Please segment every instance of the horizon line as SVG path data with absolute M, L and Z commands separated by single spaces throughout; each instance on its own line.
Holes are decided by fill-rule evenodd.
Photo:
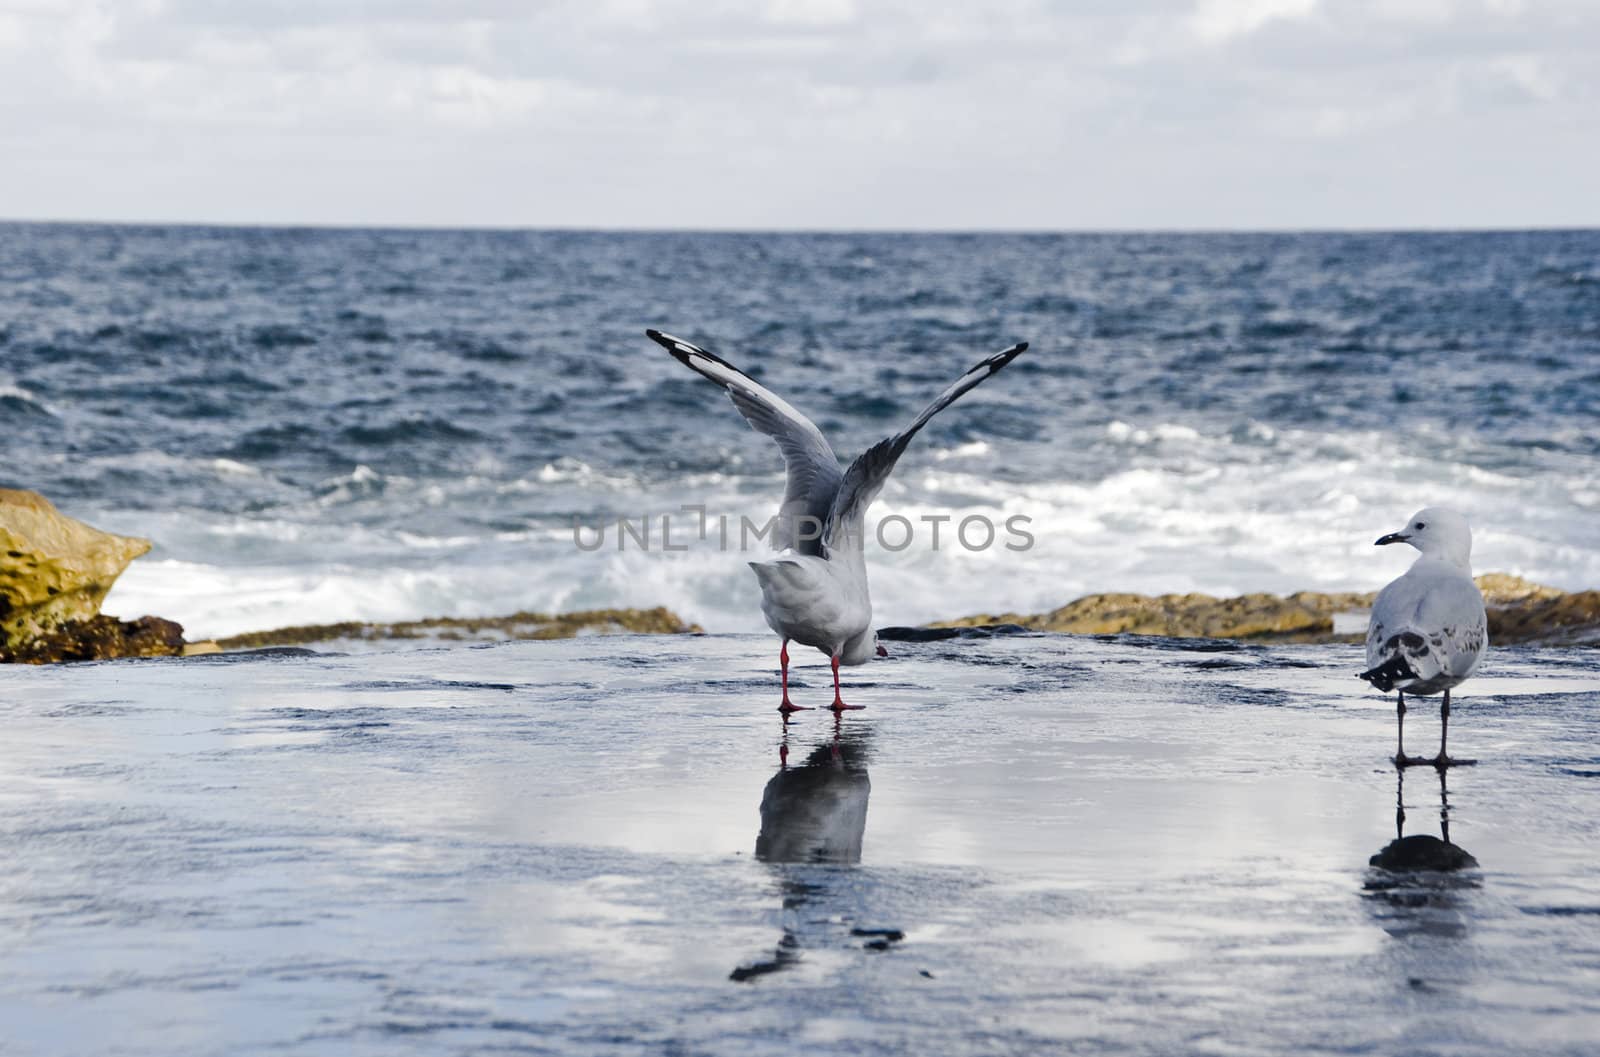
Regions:
M 318 222 L 92 219 L 0 217 L 0 225 L 75 227 L 180 228 L 242 230 L 414 232 L 549 233 L 641 235 L 890 235 L 895 236 L 984 235 L 1255 235 L 1340 234 L 1472 234 L 1575 233 L 1600 231 L 1600 224 L 1557 224 L 1458 226 L 1291 226 L 1275 227 L 1177 226 L 1035 227 L 996 226 L 907 228 L 897 227 L 629 226 L 593 226 L 583 225 Z

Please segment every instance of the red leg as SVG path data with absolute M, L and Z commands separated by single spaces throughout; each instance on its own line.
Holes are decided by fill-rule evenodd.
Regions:
M 807 706 L 795 706 L 789 698 L 787 672 L 789 661 L 789 656 L 787 652 L 787 639 L 783 639 L 780 649 L 781 678 L 782 682 L 782 700 L 778 710 L 786 716 L 795 711 L 808 710 Z
M 865 706 L 853 705 L 848 705 L 843 702 L 840 692 L 840 686 L 838 670 L 839 666 L 838 656 L 834 655 L 831 659 L 835 693 L 835 697 L 832 708 L 836 713 L 846 710 L 860 710 Z

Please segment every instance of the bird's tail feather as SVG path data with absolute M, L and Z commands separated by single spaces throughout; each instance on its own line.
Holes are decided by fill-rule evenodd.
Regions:
M 1412 669 L 1404 655 L 1396 653 L 1381 664 L 1364 672 L 1360 673 L 1358 677 L 1369 682 L 1380 691 L 1387 692 L 1394 688 L 1395 682 L 1418 679 L 1418 673 Z
M 752 569 L 765 592 L 769 589 L 803 589 L 807 590 L 816 588 L 816 574 L 814 568 L 792 558 L 780 558 L 767 561 L 752 561 L 747 563 Z

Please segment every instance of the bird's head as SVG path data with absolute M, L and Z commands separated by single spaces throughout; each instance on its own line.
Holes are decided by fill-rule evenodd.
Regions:
M 847 641 L 840 655 L 840 663 L 847 665 L 860 665 L 868 662 L 876 657 L 887 657 L 887 651 L 878 641 L 876 633 L 869 629 Z
M 1413 515 L 1403 529 L 1382 536 L 1374 544 L 1380 546 L 1402 542 L 1410 544 L 1425 556 L 1446 560 L 1466 568 L 1469 563 L 1471 547 L 1471 532 L 1466 520 L 1460 513 L 1444 508 L 1426 508 Z

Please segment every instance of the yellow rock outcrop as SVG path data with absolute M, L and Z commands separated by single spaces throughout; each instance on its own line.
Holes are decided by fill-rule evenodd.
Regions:
M 1259 593 L 1223 599 L 1199 593 L 1153 596 L 1125 593 L 1088 595 L 1049 612 L 1037 614 L 981 614 L 928 625 L 937 629 L 1011 623 L 1034 630 L 1084 634 L 1142 634 L 1174 637 L 1271 638 L 1305 641 L 1332 640 L 1334 614 L 1368 610 L 1377 592 L 1300 592 L 1286 596 Z M 1568 593 L 1506 573 L 1488 573 L 1475 578 L 1485 598 L 1491 643 L 1600 643 L 1600 591 Z
M 152 548 L 149 540 L 106 533 L 60 513 L 46 498 L 32 491 L 0 489 L 0 648 L 16 648 L 58 632 L 65 624 L 96 618 L 105 595 L 131 561 Z

